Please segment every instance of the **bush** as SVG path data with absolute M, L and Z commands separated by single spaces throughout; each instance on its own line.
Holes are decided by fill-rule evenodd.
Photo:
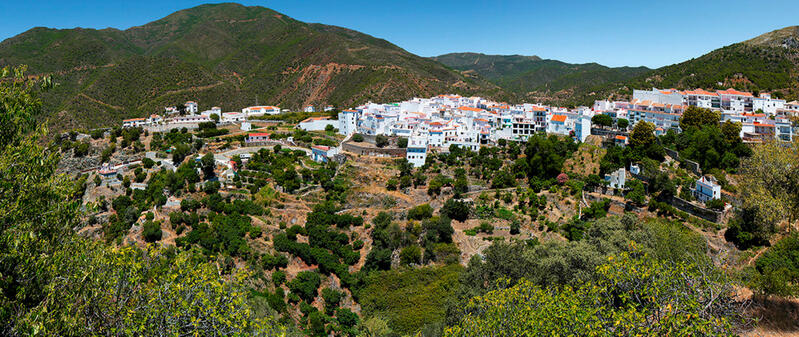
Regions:
M 287 283 L 287 285 L 291 291 L 307 302 L 313 302 L 317 294 L 317 289 L 321 283 L 321 277 L 317 272 L 311 271 L 304 271 L 297 274 L 297 275 L 294 279 Z
M 143 237 L 145 241 L 152 243 L 162 239 L 162 232 L 160 222 L 146 221 L 143 226 Z
M 383 135 L 377 135 L 375 138 L 375 145 L 380 148 L 382 148 L 388 145 L 389 143 L 389 141 L 387 137 Z
M 279 270 L 274 272 L 273 272 L 271 277 L 272 279 L 273 284 L 277 287 L 284 283 L 286 280 L 286 276 L 285 272 Z
M 401 137 L 397 140 L 397 144 L 398 148 L 407 148 L 408 143 L 408 139 L 409 138 Z
M 340 308 L 336 310 L 336 317 L 338 321 L 343 327 L 348 328 L 352 328 L 358 324 L 358 316 L 350 310 L 345 308 Z
M 795 296 L 799 294 L 799 235 L 795 233 L 782 239 L 760 256 L 755 262 L 756 268 L 759 274 L 758 286 L 763 293 L 784 296 Z
M 428 204 L 426 203 L 414 207 L 409 210 L 407 214 L 408 219 L 419 220 L 424 220 L 432 217 L 434 209 Z
M 422 258 L 421 249 L 418 245 L 412 245 L 406 247 L 401 250 L 400 255 L 400 263 L 403 265 L 417 264 L 421 262 L 421 256 Z
M 324 300 L 325 305 L 325 309 L 328 314 L 332 314 L 334 310 L 338 307 L 340 302 L 343 297 L 343 293 L 329 288 L 324 288 L 322 291 L 322 297 Z
M 448 199 L 445 203 L 441 210 L 441 214 L 451 219 L 463 222 L 469 218 L 470 211 L 470 207 L 466 202 L 453 199 Z
M 352 138 L 352 141 L 357 142 L 362 142 L 364 141 L 364 137 L 360 134 L 354 134 Z

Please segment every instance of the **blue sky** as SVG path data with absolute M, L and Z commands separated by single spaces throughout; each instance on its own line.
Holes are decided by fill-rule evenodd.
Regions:
M 391 1 L 335 1 L 289 0 L 264 1 L 242 0 L 243 4 L 269 7 L 299 20 L 343 26 L 388 40 L 409 51 L 422 56 L 433 56 L 445 53 L 469 51 L 496 54 L 514 54 L 533 55 L 575 63 L 596 62 L 611 66 L 625 65 L 659 67 L 699 56 L 714 49 L 753 37 L 778 28 L 799 24 L 799 0 L 764 1 L 740 0 L 714 1 L 599 1 L 521 1 L 452 1 L 448 0 L 436 1 L 397 0 Z M 1 0 L 0 5 L 0 41 L 37 26 L 60 28 L 126 28 L 150 22 L 178 10 L 209 2 L 184 0 L 142 0 L 128 1 Z

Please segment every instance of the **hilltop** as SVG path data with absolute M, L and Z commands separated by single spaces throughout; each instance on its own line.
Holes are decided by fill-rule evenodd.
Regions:
M 466 77 L 432 60 L 416 56 L 382 39 L 340 27 L 300 22 L 270 9 L 229 3 L 200 6 L 176 12 L 160 20 L 124 30 L 110 29 L 54 29 L 37 27 L 0 43 L 0 66 L 23 64 L 29 65 L 28 73 L 34 75 L 53 75 L 57 87 L 43 94 L 45 116 L 58 128 L 91 127 L 111 125 L 124 118 L 142 116 L 161 111 L 164 106 L 195 100 L 205 108 L 218 104 L 224 110 L 237 110 L 257 101 L 295 109 L 307 104 L 327 104 L 345 106 L 369 100 L 393 100 L 418 95 L 429 95 L 447 92 L 466 94 L 501 95 L 501 90 L 488 82 Z
M 572 64 L 556 60 L 544 59 L 537 56 L 507 55 L 488 55 L 476 53 L 451 53 L 432 58 L 463 73 L 469 74 L 473 73 L 501 87 L 508 92 L 516 94 L 521 99 L 550 102 L 560 96 L 583 92 L 595 86 L 607 83 L 626 80 L 651 71 L 651 69 L 644 67 L 608 67 L 596 63 Z
M 568 99 L 572 104 L 590 104 L 593 100 L 608 97 L 624 98 L 629 96 L 634 88 L 657 87 L 667 87 L 680 89 L 697 88 L 717 89 L 732 88 L 755 92 L 772 92 L 775 96 L 796 99 L 799 92 L 799 27 L 794 26 L 773 31 L 748 40 L 720 48 L 694 59 L 656 69 L 624 81 L 618 81 L 597 86 Z

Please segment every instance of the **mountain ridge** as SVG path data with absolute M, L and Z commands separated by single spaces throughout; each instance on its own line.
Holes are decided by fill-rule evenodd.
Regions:
M 396 100 L 417 95 L 432 95 L 444 92 L 503 96 L 502 90 L 489 82 L 460 74 L 434 61 L 414 55 L 388 41 L 342 27 L 304 23 L 267 8 L 227 3 L 199 6 L 179 11 L 149 23 L 125 29 L 68 29 L 34 28 L 0 43 L 0 66 L 23 64 L 29 65 L 29 74 L 53 74 L 59 86 L 42 94 L 47 110 L 42 118 L 50 119 L 56 128 L 89 127 L 115 125 L 121 119 L 158 113 L 166 106 L 194 100 L 206 107 L 217 105 L 230 112 L 259 101 L 290 108 L 298 108 L 307 104 L 331 104 L 342 107 L 370 100 Z
M 508 55 L 488 55 L 480 53 L 450 53 L 431 58 L 455 69 L 467 73 L 475 73 L 508 91 L 516 94 L 522 99 L 541 99 L 545 101 L 551 101 L 540 95 L 553 92 L 571 92 L 604 83 L 627 79 L 651 70 L 645 67 L 609 67 L 596 63 L 572 64 L 557 60 L 545 59 L 538 56 Z

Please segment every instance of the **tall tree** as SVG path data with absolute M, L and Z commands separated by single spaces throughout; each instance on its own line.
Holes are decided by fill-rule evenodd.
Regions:
M 655 128 L 654 124 L 644 121 L 639 121 L 634 127 L 630 135 L 630 146 L 637 148 L 643 148 L 655 143 L 656 142 L 656 138 L 654 134 Z
M 691 127 L 696 127 L 701 128 L 705 126 L 717 126 L 720 122 L 720 113 L 706 108 L 702 108 L 694 106 L 690 106 L 683 114 L 680 120 L 680 129 L 686 130 Z
M 741 164 L 739 189 L 746 192 L 741 194 L 742 210 L 739 214 L 737 221 L 732 222 L 727 232 L 727 238 L 741 245 L 755 244 L 767 242 L 771 235 L 776 232 L 780 224 L 793 224 L 799 217 L 799 142 L 795 142 L 787 147 L 780 143 L 772 141 L 760 144 L 755 146 L 752 156 L 743 160 Z

